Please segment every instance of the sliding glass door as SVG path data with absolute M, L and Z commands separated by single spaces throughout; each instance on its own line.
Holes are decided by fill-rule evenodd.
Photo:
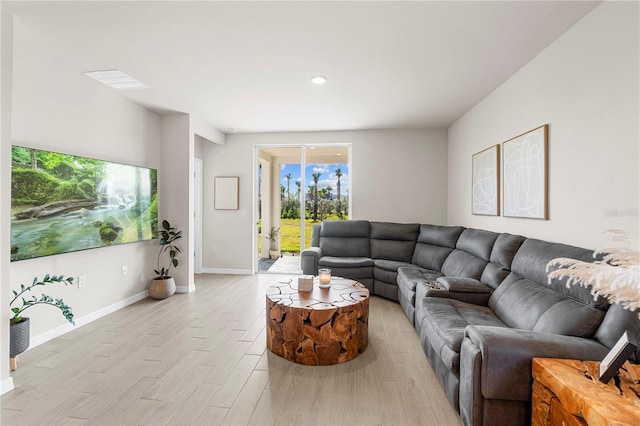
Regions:
M 324 220 L 340 220 L 349 218 L 349 201 L 350 197 L 349 170 L 349 155 L 350 147 L 346 145 L 333 146 L 327 145 L 305 146 L 305 176 L 306 188 L 304 201 L 305 207 L 305 219 L 306 226 L 304 234 L 305 238 L 304 247 L 310 247 L 311 229 L 314 224 L 320 223 Z
M 350 145 L 302 145 L 300 146 L 268 146 L 256 147 L 257 167 L 256 233 L 257 239 L 257 270 L 261 272 L 299 273 L 299 253 L 310 245 L 312 226 L 324 220 L 348 219 L 350 210 Z

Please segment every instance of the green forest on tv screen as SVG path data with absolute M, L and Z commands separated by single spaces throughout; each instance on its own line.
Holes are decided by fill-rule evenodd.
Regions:
M 12 146 L 11 260 L 13 261 L 157 238 L 157 170 L 17 146 Z

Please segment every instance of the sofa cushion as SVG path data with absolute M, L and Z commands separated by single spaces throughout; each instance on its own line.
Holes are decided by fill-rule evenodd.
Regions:
M 445 276 L 456 277 L 462 277 L 480 279 L 485 268 L 488 262 L 481 259 L 465 251 L 456 248 L 447 258 L 442 267 L 441 271 Z
M 467 228 L 461 234 L 456 244 L 456 247 L 464 251 L 488 262 L 490 258 L 493 246 L 500 234 L 493 232 L 479 229 Z
M 440 271 L 445 261 L 454 249 L 451 248 L 438 246 L 429 244 L 417 243 L 414 252 L 411 263 L 425 269 Z
M 489 301 L 489 306 L 504 323 L 513 328 L 523 329 L 555 334 L 583 337 L 592 337 L 602 321 L 605 312 L 592 306 L 573 299 L 543 284 L 539 284 L 513 273 L 512 272 L 494 292 Z
M 373 276 L 375 280 L 381 281 L 397 286 L 397 271 L 399 267 L 406 266 L 411 266 L 411 264 L 403 262 L 394 261 L 379 259 L 374 259 L 374 263 Z
M 494 243 L 490 258 L 490 262 L 498 265 L 509 270 L 512 264 L 513 259 L 521 246 L 525 240 L 525 237 L 506 233 L 501 233 Z
M 413 266 L 409 263 L 398 261 L 387 260 L 379 259 L 374 259 L 373 262 L 375 267 L 385 270 L 390 271 L 397 272 L 398 268 L 405 266 Z
M 311 243 L 311 247 L 319 247 L 321 224 L 317 224 L 312 226 Z
M 431 225 L 421 225 L 420 232 L 411 262 L 419 267 L 430 270 L 441 271 L 442 266 L 455 247 L 458 238 L 464 229 L 463 227 L 450 227 Z
M 495 289 L 503 282 L 505 278 L 509 275 L 510 271 L 506 268 L 494 263 L 488 263 L 485 268 L 480 279 L 481 282 Z
M 609 305 L 608 301 L 603 298 L 595 300 L 589 289 L 578 285 L 566 286 L 566 279 L 554 279 L 548 284 L 548 275 L 547 264 L 553 259 L 562 257 L 582 260 L 588 262 L 593 261 L 593 251 L 577 247 L 533 239 L 526 239 L 514 258 L 511 270 L 520 276 L 534 282 L 548 287 L 572 299 L 600 309 L 607 309 Z
M 348 268 L 365 267 L 373 266 L 373 259 L 366 257 L 344 257 L 322 256 L 318 262 L 320 266 L 331 268 L 332 267 Z
M 418 283 L 424 283 L 431 282 L 442 276 L 440 272 L 412 266 L 404 266 L 398 268 L 398 286 L 402 287 L 402 291 L 414 292 Z
M 456 247 L 457 241 L 465 228 L 460 226 L 442 226 L 425 224 L 420 226 L 420 231 L 417 242 L 420 243 L 434 245 L 443 247 L 447 247 L 452 249 Z
M 414 252 L 416 242 L 420 228 L 420 224 L 406 224 L 383 222 L 370 222 L 371 232 L 370 236 L 371 240 L 371 257 L 375 259 L 383 259 L 410 263 Z
M 426 332 L 426 339 L 448 368 L 459 368 L 461 344 L 464 338 L 465 328 L 469 325 L 485 325 L 501 327 L 507 327 L 488 307 L 471 304 L 451 299 L 427 297 L 417 301 L 416 312 L 416 323 L 422 324 L 421 336 Z
M 370 225 L 369 221 L 347 220 L 345 221 L 324 221 L 321 226 L 319 246 L 322 250 L 323 256 L 342 257 L 370 257 L 370 240 L 369 236 L 370 230 Z

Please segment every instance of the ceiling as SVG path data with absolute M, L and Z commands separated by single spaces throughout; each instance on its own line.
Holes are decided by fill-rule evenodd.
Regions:
M 15 14 L 15 26 L 27 25 L 65 46 L 65 57 L 60 57 L 60 66 L 82 79 L 84 71 L 116 68 L 145 83 L 150 88 L 120 92 L 124 97 L 159 112 L 179 111 L 189 113 L 223 132 L 232 127 L 240 132 L 272 132 L 447 127 L 472 108 L 599 3 L 573 1 L 419 2 L 334 2 L 267 2 L 168 1 L 164 2 L 2 2 L 2 7 Z M 325 75 L 329 81 L 321 87 L 310 83 L 311 75 Z

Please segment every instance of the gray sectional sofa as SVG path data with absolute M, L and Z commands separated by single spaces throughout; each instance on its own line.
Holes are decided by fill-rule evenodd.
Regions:
M 313 228 L 312 246 L 301 253 L 303 274 L 315 275 L 319 267 L 330 267 L 333 274 L 358 280 L 367 286 L 373 294 L 398 301 L 420 337 L 423 349 L 451 403 L 459 412 L 465 425 L 524 425 L 530 423 L 531 375 L 531 358 L 536 357 L 572 358 L 586 360 L 601 360 L 626 329 L 640 342 L 640 321 L 637 313 L 627 311 L 602 299 L 594 300 L 588 289 L 578 286 L 567 287 L 564 280 L 547 281 L 547 264 L 552 258 L 565 257 L 593 261 L 593 251 L 514 235 L 464 227 L 355 221 L 326 221 Z M 633 360 L 640 361 L 640 352 L 633 355 Z

